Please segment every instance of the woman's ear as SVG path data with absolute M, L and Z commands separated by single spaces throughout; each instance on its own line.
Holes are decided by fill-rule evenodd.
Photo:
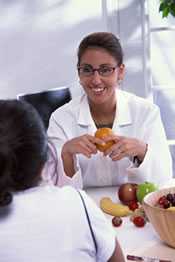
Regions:
M 124 79 L 125 69 L 125 65 L 123 64 L 122 63 L 119 67 L 118 76 L 118 80 L 121 81 Z

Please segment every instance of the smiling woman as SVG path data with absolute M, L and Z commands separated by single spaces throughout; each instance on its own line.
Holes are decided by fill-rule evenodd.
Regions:
M 48 131 L 48 135 L 58 138 L 54 140 L 58 151 L 58 155 L 66 175 L 62 178 L 63 184 L 67 183 L 79 187 L 115 185 L 119 185 L 125 182 L 129 182 L 140 183 L 146 181 L 155 182 L 159 184 L 172 177 L 172 172 L 171 159 L 158 107 L 145 100 L 127 92 L 120 90 L 120 82 L 124 79 L 125 67 L 123 60 L 123 53 L 120 41 L 114 34 L 106 32 L 97 32 L 86 36 L 81 42 L 78 49 L 78 58 L 77 67 L 80 83 L 85 92 L 81 97 L 74 98 L 71 102 L 57 110 L 52 114 Z M 98 127 L 112 127 L 112 132 L 109 136 L 100 138 L 94 135 Z M 108 142 L 113 144 L 102 153 L 98 151 L 98 148 Z M 161 163 L 155 152 L 161 152 L 161 157 L 165 161 Z M 137 163 L 132 159 L 138 159 Z
M 119 63 L 111 54 L 107 52 L 102 48 L 99 48 L 92 48 L 94 49 L 89 48 L 82 54 L 81 61 L 79 68 L 79 74 L 80 82 L 83 88 L 87 94 L 89 102 L 91 106 L 91 111 L 94 117 L 98 117 L 96 113 L 97 109 L 91 104 L 98 104 L 102 105 L 109 107 L 108 110 L 113 111 L 113 117 L 115 113 L 115 108 L 116 100 L 115 95 L 115 90 L 118 85 L 118 80 L 123 78 L 124 66 Z

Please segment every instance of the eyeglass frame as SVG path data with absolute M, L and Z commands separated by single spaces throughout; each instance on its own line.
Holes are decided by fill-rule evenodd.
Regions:
M 104 67 L 112 69 L 112 71 L 108 74 L 107 75 L 101 74 L 103 73 L 99 70 L 103 68 L 102 67 L 101 65 L 99 68 L 93 68 L 91 65 L 87 64 L 88 65 L 78 66 L 77 67 L 78 73 L 83 76 L 90 77 L 94 75 L 95 71 L 97 71 L 99 75 L 103 77 L 107 77 L 113 74 L 113 73 L 118 66 L 119 68 L 119 65 L 114 66 L 110 66 L 104 65 L 103 66 Z M 86 66 L 89 67 L 91 70 L 88 75 L 88 72 L 87 74 L 85 73 L 80 73 L 80 70 L 84 67 Z

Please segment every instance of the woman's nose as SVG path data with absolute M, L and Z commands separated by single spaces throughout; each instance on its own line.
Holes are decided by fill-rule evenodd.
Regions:
M 95 84 L 101 83 L 101 77 L 99 73 L 97 72 L 99 71 L 94 71 L 94 73 L 91 78 L 92 78 L 92 82 Z

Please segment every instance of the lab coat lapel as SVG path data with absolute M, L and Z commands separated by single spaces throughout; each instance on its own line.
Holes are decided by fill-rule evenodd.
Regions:
M 116 90 L 117 102 L 117 107 L 116 114 L 113 126 L 113 132 L 117 134 L 118 132 L 118 134 L 122 133 L 121 130 L 128 126 L 132 124 L 132 117 L 129 106 L 127 94 L 124 91 Z M 93 135 L 96 131 L 97 129 L 91 115 L 87 97 L 86 95 L 83 95 L 80 102 L 80 108 L 78 116 L 78 124 L 84 131 L 84 133 L 92 134 Z
M 94 135 L 95 131 L 96 131 L 96 127 L 91 115 L 88 100 L 86 94 L 85 96 L 84 94 L 80 102 L 80 109 L 78 117 L 78 125 L 83 128 L 84 132 L 89 134 Z
M 129 104 L 128 102 L 128 98 L 125 92 L 124 91 L 116 90 L 117 102 L 117 107 L 116 114 L 113 126 L 113 129 L 114 133 L 119 134 L 120 134 L 121 131 L 120 130 L 132 124 L 132 116 L 130 110 Z

